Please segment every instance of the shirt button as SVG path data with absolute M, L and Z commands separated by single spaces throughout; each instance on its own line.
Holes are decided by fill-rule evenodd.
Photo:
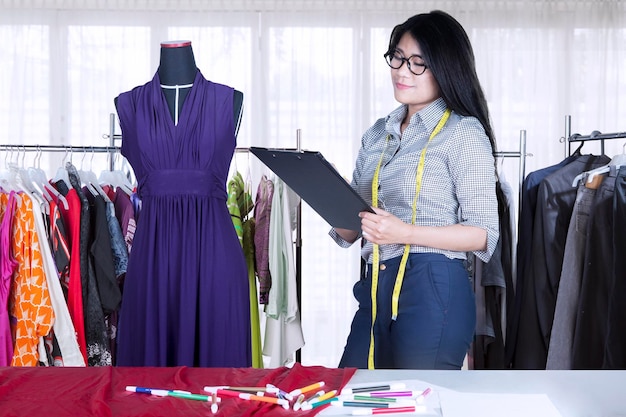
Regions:
M 383 271 L 386 269 L 386 265 L 385 264 L 381 264 L 380 266 L 380 270 L 384 270 Z

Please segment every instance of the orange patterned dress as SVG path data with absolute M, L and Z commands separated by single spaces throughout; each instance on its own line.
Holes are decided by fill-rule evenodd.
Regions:
M 35 221 L 31 199 L 23 195 L 19 202 L 14 218 L 12 241 L 12 248 L 14 257 L 18 264 L 12 279 L 9 301 L 9 310 L 11 318 L 11 327 L 14 343 L 12 366 L 38 366 L 38 344 L 41 337 L 47 335 L 51 330 L 54 318 L 54 314 L 50 298 L 43 266 L 43 258 L 40 251 L 40 239 L 36 231 Z

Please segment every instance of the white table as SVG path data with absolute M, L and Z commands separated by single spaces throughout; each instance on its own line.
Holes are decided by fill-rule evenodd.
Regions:
M 347 386 L 396 381 L 422 381 L 429 385 L 465 393 L 532 394 L 545 394 L 563 417 L 626 417 L 626 371 L 516 371 L 504 370 L 498 371 L 470 370 L 451 371 L 423 370 L 358 370 Z M 333 415 L 331 408 L 322 411 L 321 415 Z

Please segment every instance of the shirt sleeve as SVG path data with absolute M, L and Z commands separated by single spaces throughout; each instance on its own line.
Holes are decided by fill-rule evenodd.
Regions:
M 451 153 L 449 167 L 459 204 L 459 224 L 478 227 L 487 230 L 487 245 L 486 250 L 474 251 L 475 255 L 484 262 L 488 262 L 494 252 L 499 236 L 499 230 L 498 207 L 496 195 L 496 181 L 494 157 L 490 142 L 481 124 L 474 117 L 467 117 L 460 121 L 454 134 L 454 139 L 456 152 Z
M 333 227 L 329 232 L 329 235 L 340 247 L 345 248 L 349 248 L 355 242 L 349 242 L 344 239 L 340 236 L 339 235 Z M 358 236 L 356 240 L 354 241 L 358 240 Z

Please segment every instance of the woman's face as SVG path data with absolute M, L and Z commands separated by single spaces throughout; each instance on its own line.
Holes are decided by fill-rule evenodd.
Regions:
M 396 100 L 401 103 L 409 106 L 409 117 L 416 112 L 422 109 L 440 97 L 440 92 L 439 87 L 430 69 L 426 69 L 421 75 L 416 75 L 410 71 L 405 60 L 400 68 L 396 69 L 391 68 L 391 76 L 394 89 L 394 95 Z M 396 48 L 396 54 L 404 58 L 411 58 L 409 62 L 423 62 L 420 47 L 416 40 L 407 32 L 401 38 Z M 412 70 L 419 73 L 423 68 L 413 65 Z

